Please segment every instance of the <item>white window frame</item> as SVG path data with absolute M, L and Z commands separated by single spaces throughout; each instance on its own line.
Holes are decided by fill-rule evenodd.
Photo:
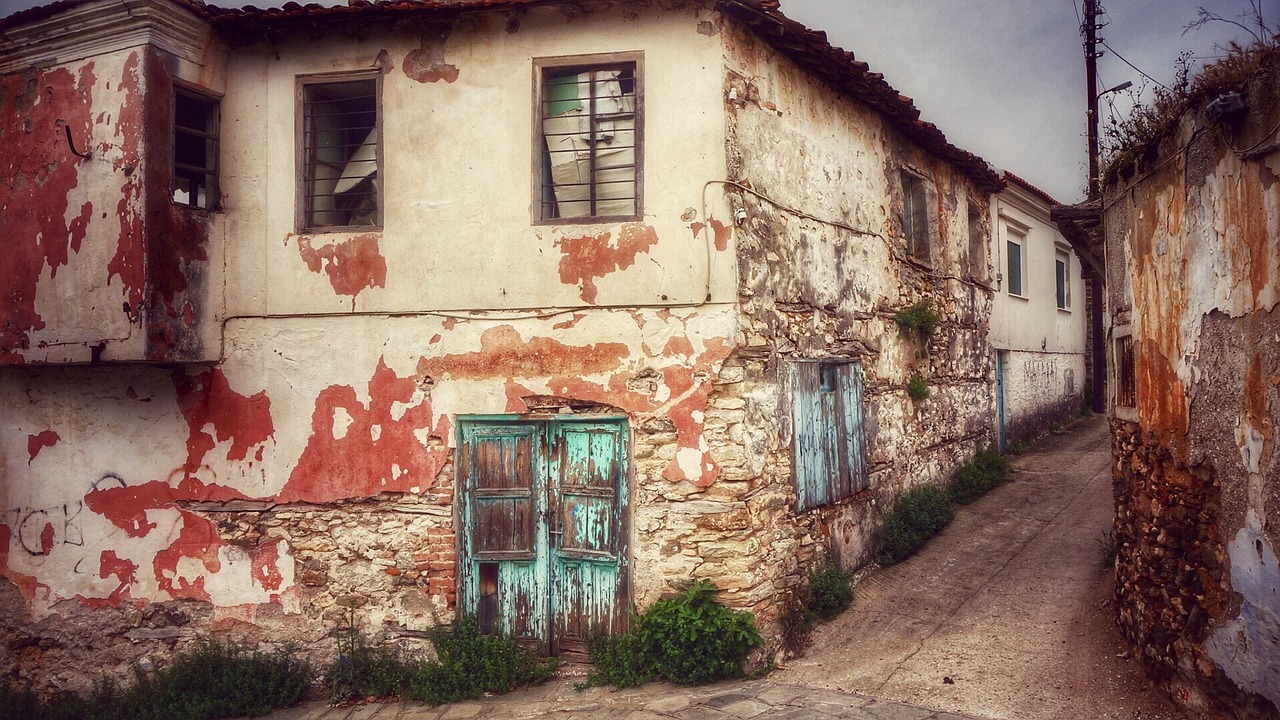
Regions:
M 1016 226 L 1006 220 L 1004 227 L 1003 238 L 1005 245 L 1004 269 L 1007 294 L 1013 297 L 1028 298 L 1027 283 L 1027 272 L 1028 228 L 1021 226 Z M 1012 286 L 1012 268 L 1008 251 L 1009 245 L 1017 245 L 1019 249 L 1018 286 L 1016 293 Z
M 1060 247 L 1055 247 L 1055 302 L 1057 309 L 1070 312 L 1072 306 L 1071 299 L 1071 254 L 1067 251 Z

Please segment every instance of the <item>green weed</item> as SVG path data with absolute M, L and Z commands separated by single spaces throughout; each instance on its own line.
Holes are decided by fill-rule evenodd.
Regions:
M 886 516 L 881 529 L 876 558 L 881 565 L 894 564 L 911 555 L 929 539 L 947 525 L 955 515 L 946 492 L 936 486 L 928 485 L 913 489 L 897 498 Z

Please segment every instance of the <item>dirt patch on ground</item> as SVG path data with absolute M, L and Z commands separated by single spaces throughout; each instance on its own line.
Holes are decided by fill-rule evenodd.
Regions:
M 1119 634 L 1114 619 L 1112 570 L 1100 566 L 1099 538 L 1111 525 L 1113 516 L 1108 438 L 1104 419 L 1096 417 L 1076 423 L 1070 432 L 1043 440 L 1031 452 L 1016 458 L 1011 482 L 957 513 L 956 520 L 917 555 L 898 565 L 868 573 L 858 585 L 854 605 L 833 622 L 819 628 L 805 657 L 791 660 L 770 679 L 846 691 L 993 719 L 1026 720 L 1076 720 L 1083 718 L 1185 720 L 1185 716 L 1153 688 Z

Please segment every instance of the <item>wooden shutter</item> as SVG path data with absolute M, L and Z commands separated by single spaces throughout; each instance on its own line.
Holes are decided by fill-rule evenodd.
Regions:
M 464 475 L 470 492 L 472 553 L 474 558 L 481 560 L 527 559 L 534 557 L 534 529 L 533 484 L 535 472 L 535 445 L 539 429 L 536 425 L 499 425 L 471 426 L 464 430 Z

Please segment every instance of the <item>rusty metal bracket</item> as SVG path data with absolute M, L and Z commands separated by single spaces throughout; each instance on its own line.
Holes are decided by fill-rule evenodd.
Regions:
M 69 125 L 64 124 L 63 127 L 69 148 L 72 153 L 78 157 L 85 159 L 92 159 L 92 152 L 81 153 L 76 148 L 73 141 Z

